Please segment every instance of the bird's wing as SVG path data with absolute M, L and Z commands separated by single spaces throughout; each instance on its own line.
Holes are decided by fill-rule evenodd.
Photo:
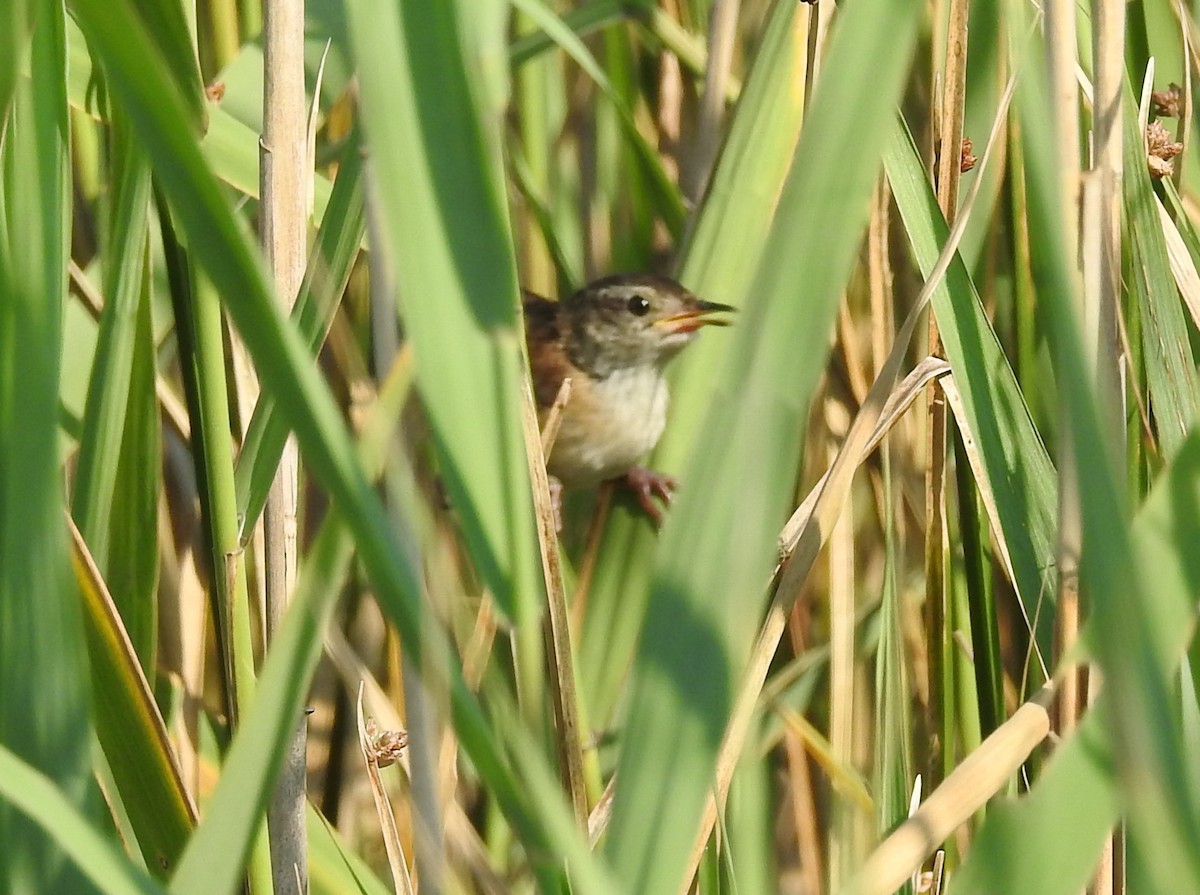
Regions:
M 545 410 L 552 405 L 570 366 L 564 347 L 564 335 L 561 330 L 558 303 L 538 296 L 526 290 L 524 294 L 524 310 L 527 344 L 536 400 L 539 409 Z

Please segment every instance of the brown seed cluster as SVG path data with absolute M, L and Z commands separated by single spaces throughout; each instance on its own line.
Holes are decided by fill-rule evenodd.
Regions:
M 1157 120 L 1147 126 L 1146 135 L 1149 171 L 1153 178 L 1158 179 L 1173 175 L 1173 165 L 1171 160 L 1183 151 L 1183 144 L 1176 141 L 1167 129 Z
M 1166 91 L 1154 91 L 1151 95 L 1151 108 L 1155 116 L 1160 117 L 1180 118 L 1183 101 L 1182 87 L 1175 83 L 1171 83 Z
M 961 145 L 960 172 L 964 173 L 968 172 L 974 168 L 977 162 L 977 157 L 972 153 L 973 147 L 973 141 L 969 138 L 964 138 Z
M 407 746 L 408 736 L 405 731 L 389 730 L 380 730 L 373 718 L 366 721 L 366 731 L 372 755 L 378 767 L 385 768 L 395 763 L 400 757 L 402 750 Z

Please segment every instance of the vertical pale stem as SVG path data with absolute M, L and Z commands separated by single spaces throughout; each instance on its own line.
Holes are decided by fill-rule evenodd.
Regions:
M 1093 374 L 1110 458 L 1115 470 L 1125 468 L 1118 460 L 1124 453 L 1123 409 L 1120 382 L 1121 347 L 1119 337 L 1121 241 L 1122 147 L 1122 92 L 1124 88 L 1124 54 L 1125 0 L 1092 0 L 1094 78 L 1093 155 L 1085 200 L 1089 230 L 1087 234 L 1084 301 L 1085 341 Z M 1101 859 L 1096 879 L 1096 891 L 1111 891 L 1116 877 L 1114 854 L 1122 851 L 1122 833 L 1118 828 Z M 1071 481 L 1073 476 L 1064 475 L 1062 480 Z
M 855 679 L 854 643 L 855 621 L 854 588 L 854 530 L 852 506 L 848 500 L 834 527 L 829 543 L 830 647 L 830 749 L 835 761 L 847 767 L 854 767 Z M 832 834 L 829 839 L 829 869 L 830 891 L 838 891 L 852 875 L 861 857 L 855 847 L 858 808 L 847 799 L 840 799 L 834 805 Z M 839 436 L 849 429 L 849 419 L 843 407 L 835 405 L 830 412 L 832 427 Z M 836 462 L 839 448 L 832 445 L 829 452 L 829 464 Z
M 1121 351 L 1118 324 L 1120 305 L 1122 159 L 1122 97 L 1124 73 L 1125 0 L 1095 0 L 1093 12 L 1093 51 L 1095 59 L 1093 161 L 1089 179 L 1094 180 L 1097 194 L 1095 243 L 1098 266 L 1088 284 L 1096 287 L 1085 291 L 1085 314 L 1086 334 L 1108 437 L 1113 463 L 1123 454 L 1124 439 L 1120 365 Z
M 731 0 L 714 0 L 710 15 L 709 52 L 706 65 L 704 90 L 701 99 L 697 127 L 682 173 L 682 188 L 688 199 L 695 203 L 699 202 L 705 190 L 720 143 L 726 96 L 736 36 L 739 5 Z
M 304 74 L 304 0 L 266 0 L 264 7 L 264 127 L 260 145 L 260 169 L 262 245 L 281 301 L 290 310 L 303 278 L 307 252 L 307 122 Z M 298 456 L 294 439 L 288 438 L 263 512 L 266 625 L 267 645 L 277 630 L 295 585 L 297 563 Z M 301 893 L 307 891 L 306 793 L 306 719 L 298 717 L 268 813 L 275 892 L 294 892 L 299 878 Z

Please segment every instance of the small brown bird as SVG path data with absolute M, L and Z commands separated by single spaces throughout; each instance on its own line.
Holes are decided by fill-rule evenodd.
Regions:
M 669 278 L 640 274 L 621 274 L 597 280 L 559 303 L 525 292 L 524 308 L 527 344 L 539 412 L 543 417 L 552 405 L 565 378 L 572 379 L 571 391 L 547 465 L 548 473 L 566 487 L 587 487 L 612 479 L 622 480 L 634 493 L 641 507 L 657 523 L 663 514 L 654 497 L 669 505 L 674 479 L 636 465 L 656 445 L 665 427 L 669 396 L 663 366 L 691 341 L 704 325 L 727 325 L 729 321 L 713 314 L 736 310 L 730 306 L 703 301 Z

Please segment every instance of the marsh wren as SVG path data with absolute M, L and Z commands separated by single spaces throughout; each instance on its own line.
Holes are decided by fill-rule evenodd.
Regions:
M 552 405 L 565 378 L 572 379 L 571 391 L 547 465 L 547 472 L 565 487 L 586 487 L 617 479 L 632 490 L 642 508 L 657 524 L 663 513 L 655 498 L 669 505 L 675 480 L 637 465 L 639 460 L 656 446 L 665 426 L 669 397 L 663 366 L 692 340 L 704 325 L 727 325 L 729 320 L 714 314 L 736 310 L 728 306 L 701 300 L 670 278 L 641 274 L 622 274 L 597 280 L 559 303 L 525 292 L 524 309 L 528 350 L 539 414 L 543 417 Z

